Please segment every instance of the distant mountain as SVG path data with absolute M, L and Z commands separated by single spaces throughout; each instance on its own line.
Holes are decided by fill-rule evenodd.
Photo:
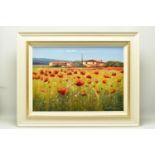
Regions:
M 65 61 L 68 62 L 65 60 L 59 60 L 55 59 L 41 58 L 33 58 L 33 65 L 48 65 L 49 62 L 60 61 Z

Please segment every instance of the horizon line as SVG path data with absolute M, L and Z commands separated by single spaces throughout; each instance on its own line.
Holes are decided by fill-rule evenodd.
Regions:
M 62 60 L 65 61 L 80 61 L 82 60 L 72 60 L 60 59 L 56 59 L 48 58 L 36 57 L 38 58 L 34 57 L 33 60 L 34 58 L 39 59 L 48 59 L 62 61 Z M 112 60 L 112 59 L 104 61 L 103 59 L 85 59 L 82 61 L 88 60 L 97 60 L 105 62 L 110 61 L 116 61 L 124 63 L 124 61 L 118 60 Z

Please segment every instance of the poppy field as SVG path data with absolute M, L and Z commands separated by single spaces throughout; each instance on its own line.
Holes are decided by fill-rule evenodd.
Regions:
M 33 111 L 123 111 L 123 67 L 112 67 L 90 68 L 51 68 L 47 66 L 41 66 L 33 66 Z

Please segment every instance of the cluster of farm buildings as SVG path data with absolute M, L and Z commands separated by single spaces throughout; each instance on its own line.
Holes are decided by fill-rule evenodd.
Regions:
M 96 60 L 90 59 L 92 60 L 85 60 L 81 61 L 82 65 L 85 67 L 104 67 L 105 66 L 105 62 L 104 62 L 101 60 Z M 55 61 L 53 62 L 49 62 L 49 66 L 52 67 L 53 65 L 53 67 L 57 65 L 57 66 L 64 67 L 75 67 L 75 62 L 71 62 L 59 61 Z

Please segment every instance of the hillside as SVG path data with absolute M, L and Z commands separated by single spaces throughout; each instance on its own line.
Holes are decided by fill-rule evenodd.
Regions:
M 70 61 L 64 60 L 51 59 L 43 58 L 33 58 L 33 65 L 48 65 L 49 62 L 62 61 L 68 62 Z M 123 67 L 123 62 L 115 61 L 109 61 L 105 62 L 105 67 Z M 74 62 L 78 67 L 80 65 L 81 67 L 81 61 L 71 61 Z

